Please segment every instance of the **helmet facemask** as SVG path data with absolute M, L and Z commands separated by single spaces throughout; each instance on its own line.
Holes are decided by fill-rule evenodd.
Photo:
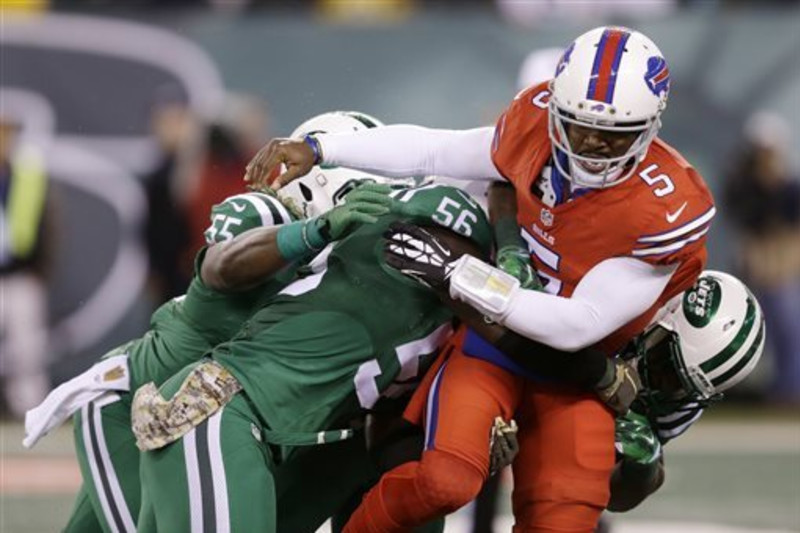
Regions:
M 619 184 L 631 177 L 637 166 L 645 157 L 650 144 L 656 136 L 661 125 L 659 114 L 647 120 L 632 122 L 613 122 L 603 119 L 584 116 L 579 118 L 571 112 L 561 108 L 552 99 L 549 105 L 548 122 L 549 134 L 552 146 L 554 163 L 562 175 L 577 186 L 587 188 L 604 188 Z M 580 155 L 570 145 L 567 129 L 569 124 L 614 133 L 639 133 L 623 155 L 610 157 L 596 157 Z M 559 155 L 559 151 L 568 158 L 566 166 Z M 588 170 L 581 163 L 594 166 L 598 170 Z
M 713 388 L 699 369 L 687 366 L 682 351 L 679 335 L 663 323 L 654 325 L 650 328 L 637 340 L 638 368 L 643 386 L 639 399 L 644 405 L 645 411 L 652 416 L 659 416 L 681 411 L 692 411 L 703 407 L 722 398 L 722 393 L 715 393 Z

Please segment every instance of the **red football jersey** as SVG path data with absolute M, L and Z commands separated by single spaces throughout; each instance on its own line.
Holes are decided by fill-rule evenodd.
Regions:
M 519 93 L 498 122 L 492 149 L 493 162 L 501 174 L 514 185 L 517 195 L 519 225 L 530 250 L 533 263 L 547 283 L 545 288 L 550 293 L 569 298 L 583 276 L 594 266 L 608 258 L 629 256 L 654 264 L 680 264 L 656 304 L 647 312 L 618 330 L 601 342 L 600 347 L 611 353 L 620 348 L 647 325 L 655 312 L 669 299 L 690 287 L 701 272 L 706 262 L 706 234 L 715 211 L 712 197 L 701 177 L 676 151 L 658 138 L 651 144 L 646 157 L 627 180 L 610 188 L 592 190 L 568 202 L 550 208 L 537 197 L 535 184 L 552 155 L 548 129 L 548 109 L 549 93 L 546 82 Z

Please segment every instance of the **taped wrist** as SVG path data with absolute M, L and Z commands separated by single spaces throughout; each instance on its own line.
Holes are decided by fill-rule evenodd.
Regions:
M 321 146 L 318 139 L 317 139 L 312 135 L 307 135 L 303 137 L 303 141 L 311 148 L 314 154 L 314 165 L 317 165 L 321 163 L 323 158 Z
M 456 263 L 450 278 L 450 294 L 452 298 L 463 301 L 475 308 L 496 322 L 501 322 L 509 312 L 513 298 L 520 289 L 520 282 L 515 277 L 472 256 L 464 255 Z
M 526 369 L 540 376 L 555 379 L 575 386 L 587 391 L 592 390 L 605 374 L 608 360 L 604 353 L 594 348 L 588 348 L 575 352 L 565 352 L 522 336 L 512 331 L 508 331 L 495 343 L 496 347 Z
M 318 252 L 327 245 L 328 241 L 322 234 L 318 218 L 309 220 L 296 222 L 290 224 L 282 225 L 279 229 L 276 237 L 278 250 L 280 254 L 285 260 L 290 261 L 300 258 L 311 252 Z

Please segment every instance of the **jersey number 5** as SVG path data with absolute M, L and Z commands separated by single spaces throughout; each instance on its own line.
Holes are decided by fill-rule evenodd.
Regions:
M 658 170 L 658 164 L 653 164 L 640 171 L 639 176 L 651 187 L 658 184 L 660 186 L 652 190 L 656 197 L 663 197 L 675 191 L 675 187 L 671 179 L 668 175 L 663 173 L 654 175 L 652 174 Z

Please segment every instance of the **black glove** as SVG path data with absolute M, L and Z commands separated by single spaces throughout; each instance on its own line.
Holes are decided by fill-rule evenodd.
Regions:
M 398 221 L 391 224 L 384 236 L 386 240 L 384 251 L 385 260 L 389 266 L 429 287 L 437 289 L 448 288 L 448 280 L 453 268 L 453 253 L 447 245 L 423 227 L 408 223 Z

